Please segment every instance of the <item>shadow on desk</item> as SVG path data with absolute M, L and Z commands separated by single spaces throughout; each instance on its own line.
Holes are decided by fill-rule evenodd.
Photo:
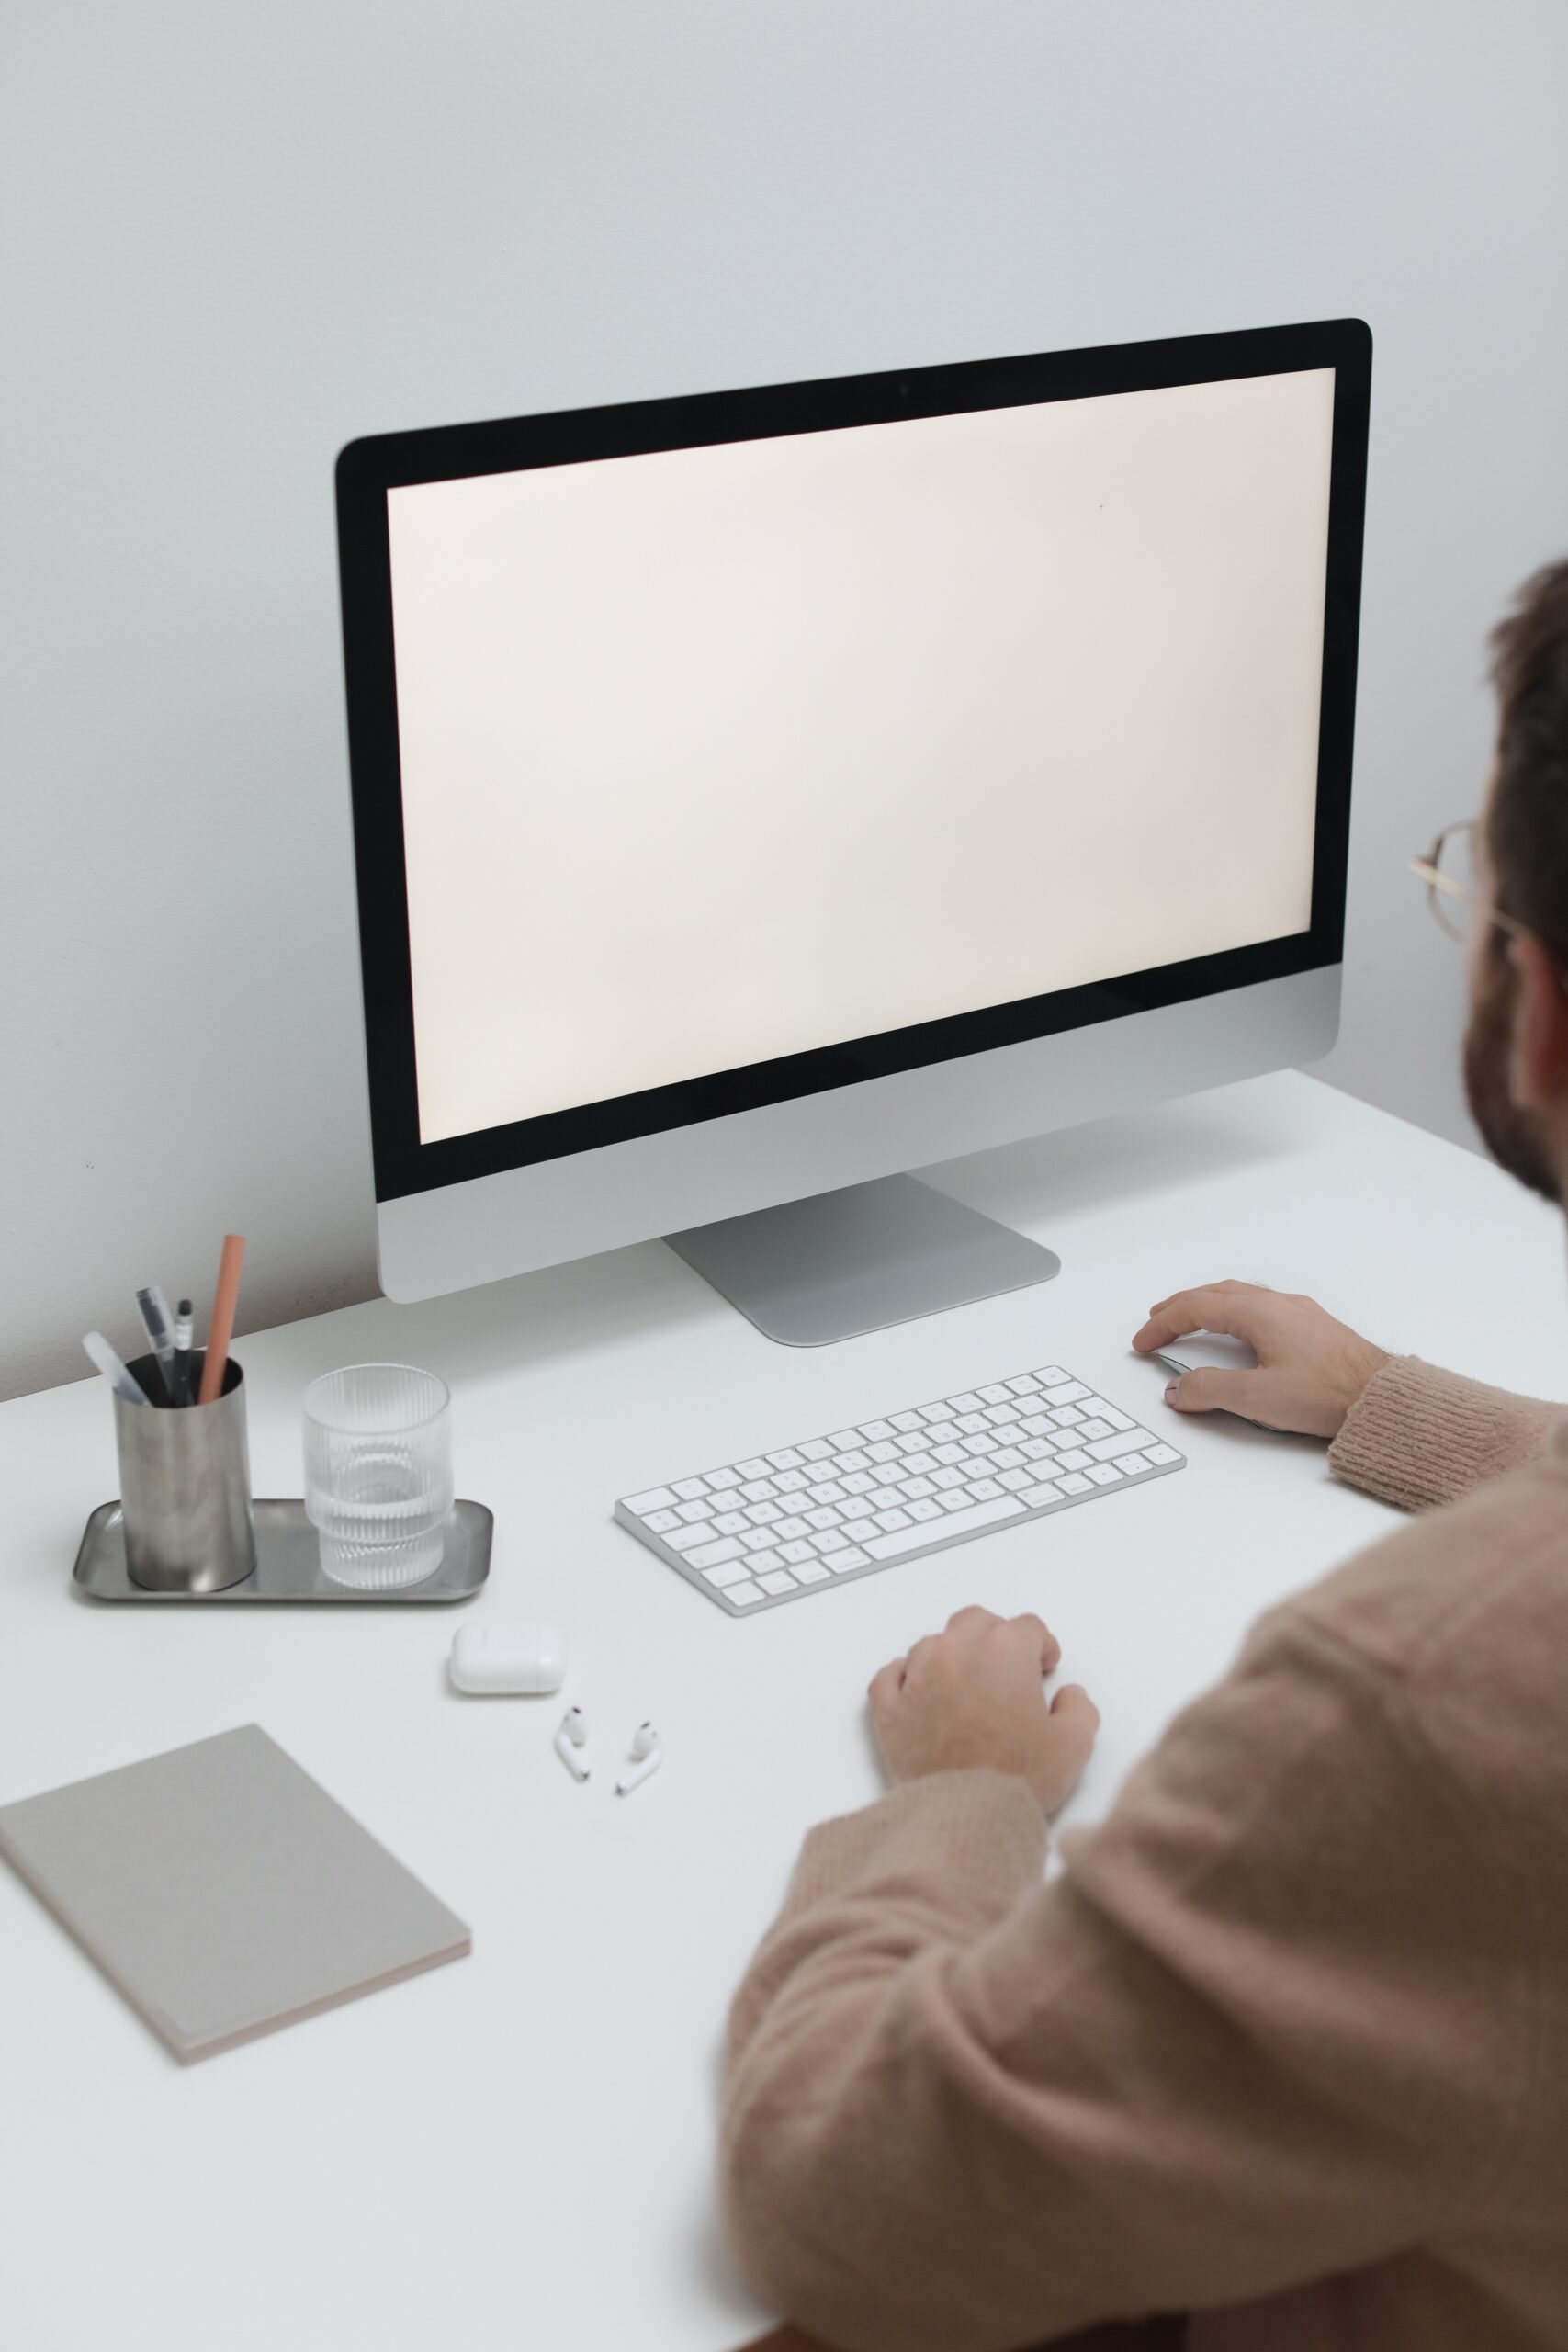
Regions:
M 1054 2339 L 1050 2347 L 1041 2346 L 1038 2352 L 1179 2352 L 1186 2339 L 1186 2321 L 1179 2317 L 1158 2317 L 1139 2323 L 1110 2324 Z M 831 2352 L 822 2340 L 787 2324 L 739 2348 L 739 2352 Z

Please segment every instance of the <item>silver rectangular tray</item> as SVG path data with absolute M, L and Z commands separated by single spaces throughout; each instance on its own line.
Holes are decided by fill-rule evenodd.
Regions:
M 118 1499 L 98 1507 L 88 1518 L 73 1570 L 74 1583 L 92 1599 L 107 1601 L 221 1605 L 265 1602 L 301 1602 L 359 1605 L 450 1604 L 473 1598 L 489 1575 L 494 1517 L 489 1508 L 470 1500 L 457 1500 L 448 1525 L 444 1557 L 436 1571 L 418 1584 L 390 1590 L 359 1590 L 333 1583 L 321 1571 L 317 1533 L 307 1519 L 302 1499 L 256 1498 L 254 1505 L 258 1565 L 247 1578 L 219 1591 L 191 1594 L 148 1589 L 133 1583 L 127 1572 L 121 1505 Z

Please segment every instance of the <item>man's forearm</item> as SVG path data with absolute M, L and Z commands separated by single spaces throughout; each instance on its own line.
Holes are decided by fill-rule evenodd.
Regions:
M 1367 1383 L 1329 1450 L 1329 1464 L 1337 1476 L 1404 1510 L 1423 1510 L 1456 1501 L 1472 1489 L 1538 1457 L 1547 1447 L 1553 1425 L 1563 1419 L 1565 1408 L 1515 1394 L 1431 1366 L 1416 1357 L 1393 1357 Z

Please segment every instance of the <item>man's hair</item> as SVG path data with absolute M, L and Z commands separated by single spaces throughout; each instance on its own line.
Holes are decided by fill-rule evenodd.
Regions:
M 1525 583 L 1511 611 L 1494 631 L 1492 674 L 1499 703 L 1498 754 L 1487 832 L 1499 909 L 1511 914 L 1559 957 L 1568 962 L 1568 564 L 1567 560 L 1544 568 Z

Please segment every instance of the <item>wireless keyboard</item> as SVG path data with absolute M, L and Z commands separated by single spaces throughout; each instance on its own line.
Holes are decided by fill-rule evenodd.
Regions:
M 616 1520 L 732 1615 L 749 1614 L 1002 1527 L 1023 1523 L 1184 1467 L 1186 1458 L 1060 1366 L 1050 1366 L 684 1477 L 616 1502 Z

